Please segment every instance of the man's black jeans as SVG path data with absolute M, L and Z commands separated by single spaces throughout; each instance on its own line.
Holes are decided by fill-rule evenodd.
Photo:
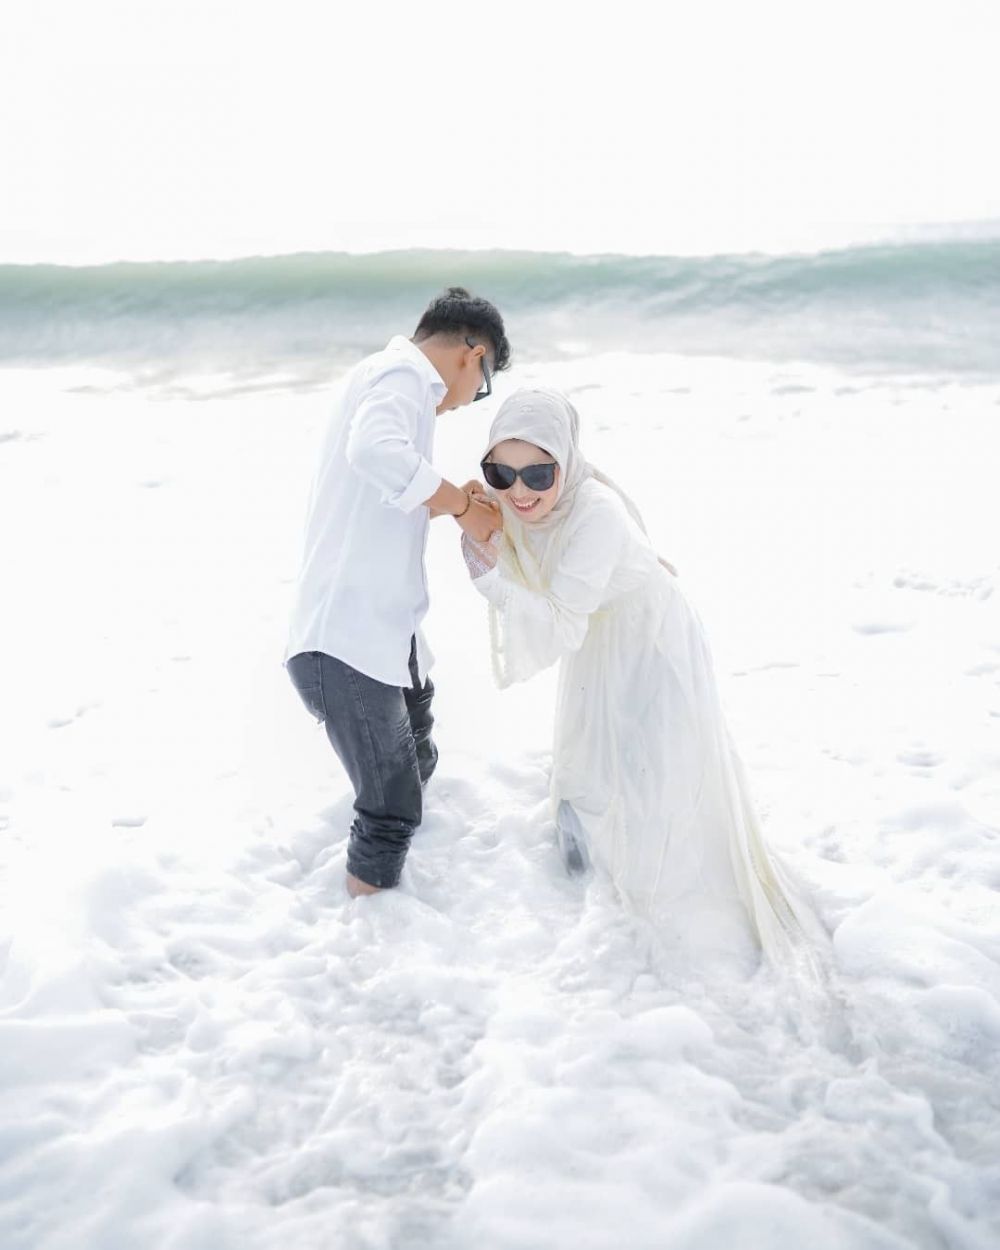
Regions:
M 412 683 L 408 689 L 382 684 L 323 652 L 304 652 L 291 657 L 286 664 L 290 677 L 307 709 L 324 724 L 329 739 L 355 790 L 355 817 L 351 830 L 347 864 L 348 872 L 369 885 L 386 888 L 397 886 L 412 834 L 422 817 L 422 790 L 437 764 L 437 750 L 431 738 L 433 685 L 429 678 L 420 684 L 414 638 L 411 642 L 409 665 Z

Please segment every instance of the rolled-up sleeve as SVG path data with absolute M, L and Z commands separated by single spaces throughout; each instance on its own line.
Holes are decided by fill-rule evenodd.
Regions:
M 401 365 L 378 378 L 363 396 L 352 417 L 346 448 L 347 461 L 357 473 L 380 491 L 382 502 L 408 513 L 427 501 L 440 487 L 442 477 L 417 449 L 414 443 L 422 407 L 426 400 L 426 388 L 416 369 Z

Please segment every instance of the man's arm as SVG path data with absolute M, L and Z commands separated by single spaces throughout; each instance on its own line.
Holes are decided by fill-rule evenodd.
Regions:
M 352 417 L 346 447 L 346 459 L 357 473 L 380 490 L 383 503 L 408 513 L 424 504 L 434 512 L 454 515 L 463 530 L 480 541 L 486 541 L 490 533 L 502 526 L 498 507 L 483 501 L 445 480 L 417 450 L 414 443 L 424 392 L 422 381 L 413 369 L 402 366 L 382 375 L 363 397 Z
M 454 516 L 462 530 L 478 542 L 486 542 L 493 532 L 502 528 L 502 520 L 499 506 L 483 496 L 476 496 L 467 488 L 459 488 L 443 478 L 437 491 L 425 501 L 433 516 L 448 514 Z
M 418 451 L 414 444 L 421 408 L 424 401 L 424 384 L 414 369 L 401 366 L 380 377 L 362 397 L 351 419 L 345 451 L 347 461 L 358 474 L 380 491 L 382 502 L 408 513 L 424 503 L 441 485 L 442 477 Z

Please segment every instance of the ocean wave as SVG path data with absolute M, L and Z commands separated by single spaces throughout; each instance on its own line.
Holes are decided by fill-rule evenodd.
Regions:
M 383 344 L 391 333 L 410 332 L 426 302 L 445 285 L 459 283 L 494 300 L 505 316 L 516 357 L 523 361 L 619 349 L 826 362 L 868 370 L 1000 375 L 1000 239 L 981 239 L 857 247 L 813 255 L 685 257 L 580 256 L 529 252 L 406 251 L 362 255 L 320 253 L 223 261 L 120 263 L 89 267 L 0 265 L 0 360 L 14 364 L 99 363 L 124 368 L 141 379 L 196 373 L 224 374 L 245 380 L 272 374 L 306 385 Z

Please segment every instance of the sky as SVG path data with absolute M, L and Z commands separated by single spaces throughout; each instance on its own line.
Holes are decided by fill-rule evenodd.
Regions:
M 591 6 L 563 3 L 357 3 L 239 0 L 7 0 L 0 60 L 0 262 L 54 261 L 71 263 L 411 247 L 509 247 L 582 252 L 682 253 L 804 249 L 936 223 L 1000 218 L 1000 164 L 995 158 L 1000 99 L 1000 6 L 990 0 L 758 0 L 753 5 L 712 0 Z

